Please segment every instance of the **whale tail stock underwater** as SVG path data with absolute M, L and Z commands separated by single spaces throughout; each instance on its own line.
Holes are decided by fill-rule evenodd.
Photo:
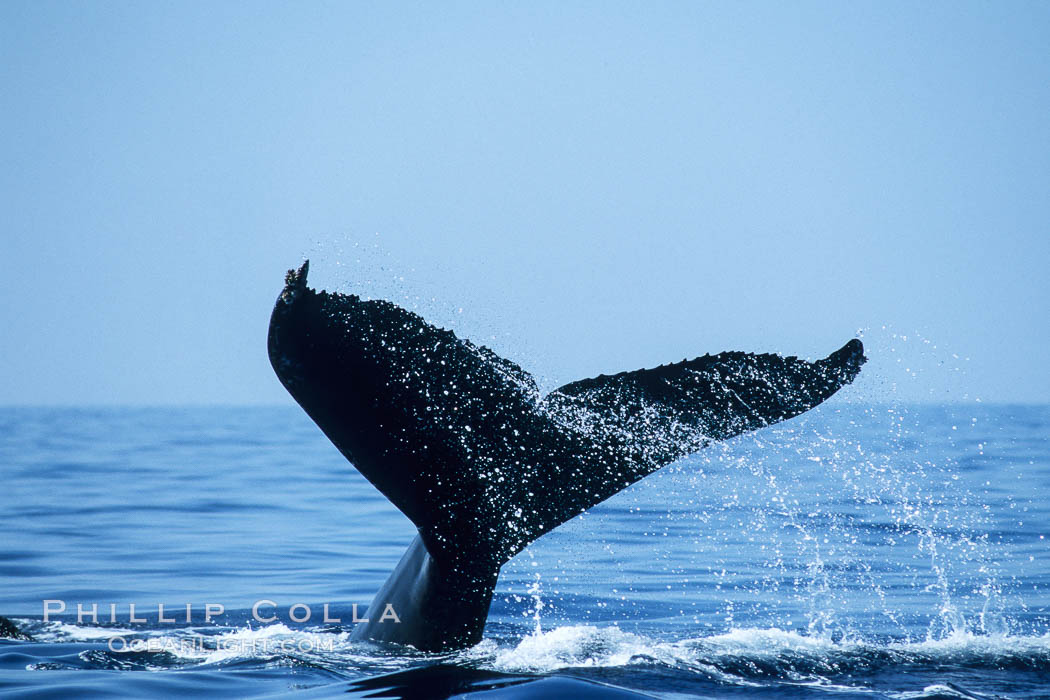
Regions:
M 774 354 L 720 353 L 668 365 L 570 382 L 542 398 L 532 377 L 519 366 L 392 303 L 307 288 L 308 262 L 289 272 L 271 317 L 268 338 L 269 359 L 282 384 L 348 460 L 417 526 L 419 533 L 372 603 L 368 621 L 355 627 L 354 637 L 410 644 L 426 652 L 462 648 L 480 641 L 500 567 L 533 540 L 654 471 L 708 444 L 791 418 L 823 402 L 857 375 L 865 359 L 860 341 L 855 340 L 815 363 Z M 385 605 L 390 604 L 401 622 L 379 620 Z

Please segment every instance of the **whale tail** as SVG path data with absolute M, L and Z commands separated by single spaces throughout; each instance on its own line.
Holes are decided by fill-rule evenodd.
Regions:
M 857 339 L 816 363 L 770 354 L 727 352 L 658 367 L 571 382 L 541 398 L 532 377 L 517 365 L 392 303 L 309 289 L 306 282 L 308 262 L 289 274 L 271 317 L 268 346 L 271 363 L 282 384 L 354 466 L 417 526 L 419 535 L 375 600 L 393 605 L 401 622 L 383 627 L 373 615 L 357 636 L 408 643 L 425 650 L 458 648 L 479 642 L 500 566 L 536 538 L 657 469 L 709 444 L 793 417 L 821 403 L 856 376 L 866 358 Z

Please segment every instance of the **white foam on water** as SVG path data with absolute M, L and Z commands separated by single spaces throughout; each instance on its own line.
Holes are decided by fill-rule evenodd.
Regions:
M 143 630 L 135 630 L 123 628 L 111 627 L 85 626 L 68 623 L 50 621 L 43 624 L 42 628 L 32 631 L 33 638 L 39 641 L 50 642 L 85 641 L 107 640 L 119 636 L 131 636 L 144 634 Z
M 170 651 L 178 657 L 186 659 L 198 659 L 203 664 L 219 663 L 231 660 L 278 656 L 291 656 L 335 650 L 336 646 L 345 644 L 349 636 L 348 632 L 330 633 L 291 629 L 281 622 L 256 629 L 248 627 L 236 629 L 216 635 L 198 635 L 191 639 L 181 638 L 182 644 L 175 644 Z
M 966 700 L 986 700 L 987 696 L 969 692 L 955 686 L 942 684 L 935 684 L 924 687 L 921 691 L 905 691 L 891 695 L 899 700 L 922 700 L 947 699 L 960 698 Z
M 659 665 L 734 685 L 755 685 L 773 680 L 835 690 L 835 678 L 855 672 L 932 664 L 994 667 L 1007 660 L 1037 669 L 1050 669 L 1050 636 L 982 635 L 960 630 L 942 639 L 914 641 L 882 641 L 848 637 L 839 639 L 774 628 L 734 628 L 720 634 L 676 640 L 663 640 L 623 630 L 616 626 L 568 625 L 510 640 L 487 639 L 473 648 L 449 655 L 429 655 L 407 648 L 352 642 L 349 633 L 290 628 L 281 622 L 262 627 L 135 630 L 81 626 L 50 621 L 36 635 L 40 641 L 54 642 L 107 640 L 126 635 L 128 646 L 120 650 L 171 654 L 183 666 L 219 664 L 252 659 L 305 661 L 334 669 L 367 668 L 376 672 L 398 670 L 422 661 L 452 663 L 506 673 L 542 674 L 577 668 L 610 668 Z M 957 688 L 930 686 L 917 695 L 900 695 L 901 700 L 929 697 L 975 697 Z M 171 661 L 159 658 L 155 668 L 171 668 Z M 110 647 L 117 660 L 123 655 Z
M 561 627 L 548 631 L 528 635 L 512 648 L 497 650 L 489 665 L 494 670 L 513 672 L 544 672 L 554 668 L 600 666 L 606 667 L 627 665 L 639 654 L 649 655 L 662 652 L 653 641 L 645 637 L 624 632 L 615 627 L 603 628 L 587 625 Z
M 853 638 L 838 640 L 772 628 L 737 628 L 722 634 L 674 641 L 663 641 L 609 627 L 578 625 L 561 627 L 525 637 L 513 646 L 481 645 L 465 653 L 465 658 L 492 670 L 507 672 L 547 673 L 565 669 L 655 664 L 691 669 L 697 672 L 738 683 L 750 676 L 766 677 L 770 671 L 784 680 L 804 682 L 835 676 L 852 668 L 915 663 L 961 663 L 992 666 L 1007 658 L 1018 659 L 1034 666 L 1050 666 L 1050 636 L 978 635 L 961 631 L 941 640 L 883 642 Z

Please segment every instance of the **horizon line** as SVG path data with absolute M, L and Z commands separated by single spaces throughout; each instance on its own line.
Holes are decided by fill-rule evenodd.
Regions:
M 299 408 L 290 397 L 287 402 L 155 402 L 68 402 L 10 403 L 0 402 L 0 410 L 23 409 L 155 409 L 178 408 Z M 837 404 L 852 406 L 883 406 L 906 405 L 948 406 L 967 406 L 972 405 L 995 406 L 1023 406 L 1027 407 L 1050 406 L 1050 399 L 1040 400 L 1018 399 L 1008 400 L 972 398 L 968 399 L 947 399 L 943 400 L 913 399 L 862 401 L 850 399 L 844 399 Z

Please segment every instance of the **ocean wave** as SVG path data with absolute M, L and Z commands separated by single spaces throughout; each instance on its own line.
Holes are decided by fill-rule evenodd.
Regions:
M 340 673 L 375 673 L 433 661 L 503 673 L 545 674 L 575 669 L 633 667 L 653 667 L 693 674 L 719 682 L 745 685 L 776 679 L 789 682 L 825 684 L 846 676 L 852 678 L 900 669 L 987 668 L 1050 672 L 1050 636 L 980 635 L 962 631 L 940 639 L 866 639 L 848 636 L 838 639 L 773 628 L 735 628 L 720 634 L 674 640 L 657 639 L 611 626 L 570 625 L 515 638 L 487 638 L 473 649 L 446 655 L 423 654 L 411 648 L 352 641 L 348 631 L 315 628 L 295 629 L 280 623 L 261 627 L 131 630 L 51 622 L 34 630 L 37 640 L 48 643 L 85 643 L 89 646 L 80 654 L 81 667 L 163 669 L 265 662 L 307 665 Z M 931 687 L 928 694 L 907 697 L 964 697 Z M 43 658 L 36 668 L 51 668 Z
M 656 665 L 692 670 L 719 679 L 786 679 L 800 681 L 875 673 L 887 668 L 918 667 L 1014 668 L 1050 672 L 1050 635 L 1036 636 L 984 635 L 960 632 L 942 639 L 881 641 L 850 638 L 838 640 L 777 629 L 740 628 L 716 635 L 672 641 L 657 640 L 611 627 L 580 625 L 561 627 L 524 638 L 514 646 L 502 648 L 489 641 L 465 653 L 464 657 L 491 669 L 504 672 L 547 673 L 575 668 Z

